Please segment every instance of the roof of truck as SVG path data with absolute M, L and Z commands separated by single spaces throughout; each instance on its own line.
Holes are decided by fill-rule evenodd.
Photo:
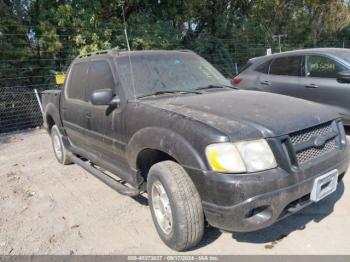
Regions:
M 103 50 L 101 50 L 84 54 L 77 56 L 76 59 L 81 59 L 107 55 L 112 56 L 123 56 L 127 55 L 146 54 L 165 53 L 184 52 L 192 52 L 193 54 L 193 51 L 184 49 L 182 50 L 132 50 L 134 51 L 122 50 L 114 48 L 113 49 Z

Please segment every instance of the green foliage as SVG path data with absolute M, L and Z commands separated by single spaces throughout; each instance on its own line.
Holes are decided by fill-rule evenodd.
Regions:
M 350 15 L 348 1 L 336 0 L 300 0 L 296 1 L 282 0 L 194 0 L 190 1 L 180 0 L 169 1 L 163 0 L 93 0 L 89 1 L 81 0 L 0 0 L 0 87 L 24 86 L 48 88 L 53 81 L 54 72 L 64 71 L 76 55 L 98 50 L 112 48 L 127 49 L 124 33 L 124 19 L 122 13 L 123 6 L 130 44 L 132 50 L 149 49 L 192 49 L 210 61 L 227 76 L 232 76 L 235 71 L 235 63 L 241 65 L 251 57 L 264 55 L 268 47 L 275 51 L 279 50 L 278 41 L 272 36 L 282 34 L 287 36 L 281 38 L 282 50 L 320 46 L 347 46 L 350 35 Z

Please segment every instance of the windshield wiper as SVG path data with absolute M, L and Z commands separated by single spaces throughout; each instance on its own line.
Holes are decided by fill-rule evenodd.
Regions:
M 142 98 L 151 96 L 155 96 L 165 94 L 176 94 L 174 93 L 179 94 L 202 94 L 201 92 L 195 91 L 176 90 L 166 90 L 162 91 L 159 91 L 149 94 L 139 96 L 136 98 Z
M 226 85 L 206 85 L 208 86 L 199 87 L 194 90 L 200 90 L 213 89 L 226 88 L 235 89 L 234 87 Z

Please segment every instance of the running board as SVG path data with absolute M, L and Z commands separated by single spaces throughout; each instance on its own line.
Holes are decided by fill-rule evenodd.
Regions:
M 94 167 L 87 162 L 84 161 L 72 154 L 69 154 L 69 159 L 83 168 L 87 171 L 119 193 L 123 195 L 132 196 L 136 196 L 140 194 L 140 192 L 138 189 L 129 187 L 124 185 L 123 184 L 104 173 Z

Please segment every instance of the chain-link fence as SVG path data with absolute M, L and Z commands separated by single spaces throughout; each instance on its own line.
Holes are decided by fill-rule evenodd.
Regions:
M 38 97 L 40 100 L 40 93 L 35 94 L 35 90 L 22 87 L 24 88 L 0 88 L 0 133 L 6 133 L 19 130 L 41 126 L 42 124 L 42 115 L 40 107 L 38 101 Z

